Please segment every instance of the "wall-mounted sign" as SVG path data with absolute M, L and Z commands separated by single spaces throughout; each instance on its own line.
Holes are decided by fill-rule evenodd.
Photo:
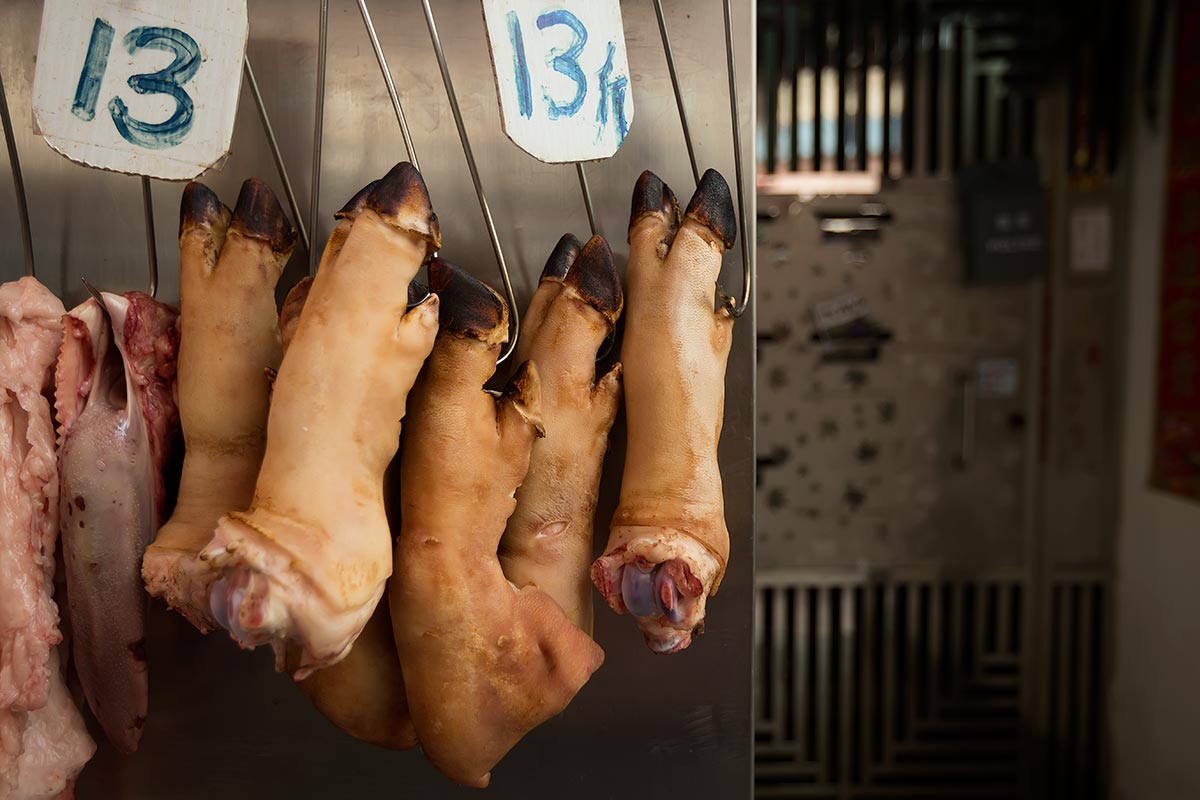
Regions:
M 619 1 L 611 0 L 481 0 L 500 103 L 503 128 L 512 141 L 539 160 L 550 163 L 596 160 L 612 156 L 624 141 L 635 114 Z
M 1046 274 L 1048 264 L 1048 246 L 1045 192 L 1039 185 L 1036 165 L 1030 161 L 998 165 L 978 165 L 960 169 L 958 180 L 963 206 L 968 284 L 1005 283 Z
M 892 339 L 892 333 L 870 317 L 865 299 L 855 292 L 847 292 L 816 302 L 812 308 L 814 331 L 811 339 L 821 345 L 821 362 L 834 363 L 879 360 L 881 344 Z
M 172 180 L 190 179 L 221 163 L 228 154 L 237 107 L 248 26 L 245 0 L 209 0 L 200 4 L 162 0 L 45 0 L 33 90 L 33 109 L 37 128 L 52 148 L 74 161 L 90 166 Z

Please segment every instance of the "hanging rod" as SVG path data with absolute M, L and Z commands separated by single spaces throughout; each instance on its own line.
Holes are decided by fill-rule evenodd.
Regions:
M 318 238 L 320 190 L 323 140 L 324 106 L 326 90 L 327 52 L 329 0 L 321 0 L 320 7 L 316 85 L 315 98 L 313 144 L 310 181 L 311 187 L 308 226 L 313 238 Z M 319 259 L 316 249 L 309 246 L 307 236 L 305 242 L 309 258 L 309 275 L 315 274 Z M 299 220 L 298 210 L 294 208 L 293 212 Z M 281 160 L 279 171 L 283 172 Z
M 150 179 L 146 176 L 141 176 L 141 184 L 145 223 L 145 227 L 148 263 L 148 294 L 153 298 L 157 298 L 158 284 L 158 264 L 152 194 Z
M 276 168 L 282 182 L 285 194 L 303 244 L 311 260 L 313 251 L 309 233 L 312 229 L 305 226 L 290 178 L 283 160 L 277 139 L 248 55 L 245 55 L 243 63 L 244 73 L 260 118 Z
M 511 333 L 507 346 L 496 363 L 503 363 L 515 350 L 520 333 L 520 316 L 509 272 L 494 221 L 485 195 L 448 66 L 429 0 L 421 0 L 430 36 L 455 121 L 460 141 L 475 189 L 501 276 L 510 311 Z
M 420 172 L 420 165 L 407 122 L 388 63 L 369 12 L 366 0 L 358 0 L 358 6 L 388 92 L 390 100 L 400 128 L 410 163 Z
M 588 219 L 591 232 L 593 236 L 599 235 L 599 229 L 594 211 L 592 198 L 583 162 L 576 162 L 577 173 Z
M 736 191 L 743 272 L 743 292 L 740 302 L 734 304 L 730 311 L 735 318 L 743 315 L 751 302 L 753 273 L 748 238 L 753 233 L 747 222 L 745 209 L 741 127 L 739 121 L 739 104 L 737 87 L 731 0 L 723 0 L 723 9 L 730 109 L 734 152 Z M 657 17 L 665 54 L 694 178 L 698 185 L 700 177 L 690 127 L 688 123 L 680 84 L 667 29 L 661 0 L 652 0 Z
M 5 138 L 20 222 L 23 248 L 25 275 L 35 276 L 34 256 L 28 205 L 18 152 L 2 76 L 0 73 L 0 118 Z

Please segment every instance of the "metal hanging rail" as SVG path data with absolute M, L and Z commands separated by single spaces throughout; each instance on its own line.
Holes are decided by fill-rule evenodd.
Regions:
M 0 122 L 3 128 L 13 180 L 21 228 L 25 274 L 29 276 L 35 276 L 34 255 L 29 212 L 17 147 L 3 82 L 2 74 L 0 74 Z
M 741 127 L 739 123 L 739 103 L 737 90 L 731 0 L 723 0 L 723 9 L 731 122 L 734 151 L 736 193 L 743 269 L 743 291 L 740 302 L 733 303 L 730 312 L 736 318 L 745 313 L 751 302 L 753 273 L 748 239 L 752 232 L 748 223 L 745 209 Z M 652 0 L 656 14 L 673 89 L 677 104 L 684 136 L 695 181 L 699 184 L 700 176 L 693 141 L 666 24 L 661 0 Z
M 283 161 L 279 145 L 249 59 L 248 54 L 244 59 L 243 65 L 244 73 L 256 106 L 284 191 L 302 242 L 311 260 L 313 256 L 309 231 L 313 229 L 305 225 L 291 181 Z

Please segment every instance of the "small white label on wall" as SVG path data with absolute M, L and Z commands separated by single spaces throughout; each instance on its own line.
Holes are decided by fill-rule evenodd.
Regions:
M 615 0 L 481 0 L 505 132 L 514 143 L 538 159 L 550 163 L 596 160 L 612 156 L 621 146 L 633 121 L 634 104 L 619 2 Z
M 52 148 L 73 160 L 89 166 L 171 180 L 190 179 L 221 163 L 228 154 L 237 107 L 248 28 L 245 0 L 206 0 L 202 2 L 172 2 L 168 0 L 45 0 L 33 90 L 34 125 Z

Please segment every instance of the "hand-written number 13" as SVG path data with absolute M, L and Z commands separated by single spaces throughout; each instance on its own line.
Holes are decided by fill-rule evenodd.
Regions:
M 576 85 L 575 97 L 564 103 L 557 102 L 543 86 L 543 94 L 550 120 L 576 116 L 587 97 L 588 80 L 578 61 L 588 40 L 587 29 L 576 15 L 564 9 L 543 12 L 535 21 L 539 30 L 561 25 L 570 28 L 574 37 L 569 47 L 562 51 L 552 50 L 546 61 L 554 71 L 571 79 Z M 624 101 L 629 79 L 625 76 L 611 77 L 614 55 L 616 50 L 615 43 L 610 41 L 607 45 L 607 60 L 597 73 L 600 95 L 597 109 L 598 137 L 609 121 L 610 106 L 617 129 L 618 142 L 623 142 L 629 127 L 624 110 Z M 520 115 L 532 119 L 533 109 L 531 79 L 520 21 L 515 11 L 509 11 L 506 16 L 509 38 L 514 50 L 514 66 Z
M 159 123 L 146 123 L 131 116 L 125 103 L 116 95 L 108 102 L 108 109 L 118 133 L 128 142 L 149 149 L 162 149 L 179 144 L 192 128 L 194 116 L 194 102 L 181 86 L 197 74 L 201 61 L 200 48 L 194 39 L 186 33 L 175 28 L 144 26 L 132 30 L 122 42 L 131 55 L 140 49 L 161 49 L 173 54 L 175 58 L 168 66 L 154 73 L 136 74 L 128 78 L 128 85 L 139 94 L 168 94 L 176 101 L 176 108 L 168 119 Z M 101 84 L 105 73 L 114 33 L 113 27 L 104 20 L 96 18 L 72 107 L 72 113 L 85 121 L 93 121 Z

